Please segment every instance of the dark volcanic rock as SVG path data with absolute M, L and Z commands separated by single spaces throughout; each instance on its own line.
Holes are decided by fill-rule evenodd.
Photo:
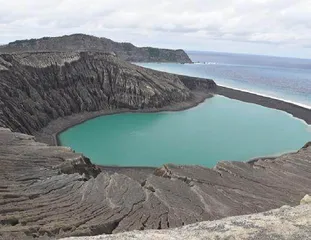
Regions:
M 33 133 L 45 127 L 51 120 L 76 113 L 123 108 L 136 110 L 143 109 L 155 109 L 190 100 L 194 97 L 192 90 L 208 93 L 216 88 L 216 84 L 211 80 L 206 80 L 169 74 L 146 69 L 123 61 L 113 55 L 104 53 L 76 52 L 72 53 L 60 52 L 0 54 L 0 126 L 8 127 L 12 130 L 27 133 Z
M 192 62 L 186 53 L 182 50 L 177 50 L 161 49 L 149 47 L 137 47 L 130 43 L 118 43 L 106 38 L 102 38 L 81 34 L 74 34 L 60 37 L 46 37 L 39 39 L 21 40 L 10 43 L 8 45 L 0 46 L 0 52 L 5 53 L 33 51 L 95 51 L 112 52 L 122 59 L 127 61 L 138 62 L 167 62 L 190 63 Z
M 109 169 L 99 170 L 80 154 L 74 153 L 69 149 L 64 147 L 54 147 L 34 141 L 33 137 L 19 133 L 14 133 L 7 129 L 0 129 L 0 239 L 25 239 L 35 237 L 54 237 L 106 234 L 138 229 L 163 229 L 176 227 L 200 221 L 217 219 L 228 216 L 260 212 L 286 205 L 298 205 L 303 196 L 311 191 L 311 181 L 310 177 L 311 167 L 311 147 L 307 146 L 296 153 L 287 154 L 272 160 L 260 160 L 252 164 L 240 162 L 221 162 L 213 169 L 196 166 L 184 166 L 166 165 L 152 173 L 148 170 L 148 174 L 140 174 L 138 179 L 132 176 L 132 172 L 115 173 Z

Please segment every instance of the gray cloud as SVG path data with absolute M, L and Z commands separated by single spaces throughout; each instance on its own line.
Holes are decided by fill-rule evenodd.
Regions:
M 175 36 L 176 40 L 183 38 L 193 42 L 198 39 L 202 41 L 211 39 L 241 42 L 252 42 L 276 44 L 289 44 L 304 47 L 310 45 L 311 39 L 311 0 L 224 0 L 220 1 L 208 0 L 159 0 L 155 1 L 145 0 L 47 0 L 43 1 L 31 0 L 0 0 L 0 44 L 18 38 L 40 37 L 44 35 L 61 35 L 66 33 L 83 32 L 108 37 L 125 35 L 122 40 L 131 40 L 136 36 L 150 38 L 169 33 L 171 37 Z

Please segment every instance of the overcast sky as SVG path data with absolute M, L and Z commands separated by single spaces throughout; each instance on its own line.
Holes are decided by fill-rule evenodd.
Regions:
M 0 0 L 0 43 L 4 44 L 17 39 L 36 38 L 46 36 L 56 36 L 75 33 L 83 33 L 110 38 L 117 41 L 127 41 L 139 46 L 153 46 L 171 48 L 182 48 L 188 50 L 199 50 L 233 52 L 311 58 L 311 0 L 152 0 L 19 0 Z

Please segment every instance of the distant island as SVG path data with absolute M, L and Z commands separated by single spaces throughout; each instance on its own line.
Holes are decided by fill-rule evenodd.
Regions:
M 166 62 L 189 63 L 193 63 L 189 57 L 185 52 L 186 51 L 180 49 L 176 50 L 162 49 L 150 47 L 137 47 L 130 43 L 121 43 L 115 42 L 107 38 L 101 38 L 89 35 L 81 34 L 73 34 L 59 37 L 44 37 L 39 39 L 19 40 L 9 43 L 10 44 L 0 46 L 0 53 L 7 53 L 31 51 L 36 51 L 34 52 L 43 51 L 92 51 L 112 53 L 124 60 L 132 62 Z

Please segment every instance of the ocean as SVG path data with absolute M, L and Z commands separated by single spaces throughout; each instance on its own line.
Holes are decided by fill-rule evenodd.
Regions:
M 143 113 L 125 113 L 100 117 L 93 119 L 69 129 L 59 135 L 59 139 L 62 145 L 69 146 L 78 152 L 82 152 L 91 159 L 93 163 L 102 165 L 125 166 L 151 166 L 158 167 L 167 163 L 213 167 L 220 161 L 247 161 L 253 158 L 265 156 L 276 156 L 284 153 L 298 150 L 307 142 L 311 140 L 311 133 L 310 126 L 286 113 L 281 111 L 235 100 L 220 96 L 215 96 L 196 107 L 179 112 Z M 311 106 L 311 60 L 245 55 L 240 54 L 189 52 L 191 58 L 196 64 L 152 63 L 136 63 L 139 65 L 158 70 L 180 74 L 214 79 L 217 84 L 286 100 L 307 107 Z
M 279 99 L 294 103 L 311 109 L 311 59 L 303 59 L 265 56 L 225 53 L 205 52 L 187 52 L 194 64 L 156 63 L 136 63 L 139 65 L 157 70 L 173 73 L 212 79 L 219 85 L 237 89 L 244 90 Z

